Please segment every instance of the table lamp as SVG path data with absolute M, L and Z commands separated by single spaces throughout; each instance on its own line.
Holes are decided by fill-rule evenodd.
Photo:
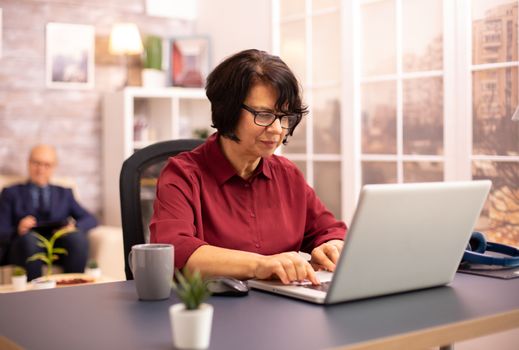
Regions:
M 109 53 L 116 55 L 122 55 L 124 59 L 124 64 L 126 67 L 126 74 L 123 86 L 127 86 L 129 73 L 128 60 L 128 55 L 141 54 L 143 51 L 143 47 L 140 34 L 137 26 L 133 23 L 115 23 L 112 28 L 109 41 Z

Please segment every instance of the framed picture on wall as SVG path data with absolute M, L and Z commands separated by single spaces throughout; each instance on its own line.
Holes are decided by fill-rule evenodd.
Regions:
M 94 27 L 89 25 L 72 24 L 62 23 L 48 23 L 46 27 L 46 86 L 52 88 L 60 88 L 89 89 L 94 87 L 94 66 L 95 34 Z
M 184 38 L 175 38 L 170 41 L 170 73 L 171 85 L 175 86 L 192 87 L 203 87 L 207 76 L 209 72 L 210 60 L 210 40 L 206 37 L 186 37 Z

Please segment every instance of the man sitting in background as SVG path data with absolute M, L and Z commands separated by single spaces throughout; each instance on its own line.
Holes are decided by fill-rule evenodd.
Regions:
M 66 227 L 73 232 L 58 239 L 55 245 L 67 249 L 68 255 L 60 255 L 57 264 L 62 266 L 65 272 L 83 272 L 88 256 L 88 247 L 87 232 L 98 224 L 93 216 L 77 203 L 71 189 L 48 184 L 57 164 L 57 156 L 54 147 L 46 145 L 38 145 L 31 150 L 28 163 L 29 179 L 28 183 L 15 185 L 4 189 L 0 197 L 0 240 L 9 242 L 9 262 L 14 265 L 25 266 L 29 281 L 42 275 L 42 262 L 38 260 L 27 262 L 28 257 L 45 249 L 38 246 L 38 239 L 31 232 L 36 231 L 48 238 L 58 229 Z

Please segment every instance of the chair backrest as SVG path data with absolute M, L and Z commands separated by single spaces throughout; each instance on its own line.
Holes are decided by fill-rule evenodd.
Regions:
M 123 163 L 120 175 L 120 195 L 125 264 L 125 273 L 128 280 L 133 279 L 133 275 L 129 267 L 127 258 L 132 246 L 149 242 L 148 226 L 152 211 L 152 205 L 155 195 L 155 190 L 156 180 L 165 162 L 169 157 L 174 156 L 182 152 L 189 151 L 202 144 L 204 140 L 186 139 L 181 140 L 172 140 L 155 143 L 137 151 L 127 159 Z

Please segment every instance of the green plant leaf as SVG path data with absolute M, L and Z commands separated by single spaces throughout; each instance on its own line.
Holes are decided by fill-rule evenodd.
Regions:
M 56 231 L 52 236 L 50 240 L 40 234 L 36 232 L 33 233 L 39 242 L 36 244 L 40 247 L 45 249 L 47 253 L 37 253 L 27 259 L 27 261 L 31 261 L 40 260 L 47 264 L 48 272 L 48 276 L 52 270 L 53 262 L 59 259 L 58 254 L 68 255 L 67 249 L 60 247 L 54 247 L 55 241 L 60 238 L 68 234 L 75 232 L 77 232 L 68 228 L 64 228 Z
M 33 233 L 39 241 L 38 246 L 39 246 L 46 249 L 47 250 L 52 249 L 52 245 L 50 241 L 47 238 L 36 232 L 33 232 Z
M 199 271 L 196 271 L 192 274 L 185 268 L 182 273 L 178 270 L 175 271 L 175 275 L 177 279 L 178 283 L 172 282 L 172 286 L 175 290 L 178 297 L 185 305 L 186 309 L 191 310 L 198 309 L 200 305 L 211 295 Z
M 143 63 L 143 68 L 155 69 L 160 70 L 162 69 L 162 38 L 155 36 L 147 36 L 144 42 Z
M 24 267 L 20 266 L 14 266 L 13 271 L 13 276 L 22 276 L 26 275 L 26 269 Z
M 33 261 L 40 260 L 47 264 L 51 263 L 50 262 L 50 259 L 48 258 L 46 254 L 39 252 L 41 253 L 36 253 L 27 259 L 28 262 Z
M 51 245 L 54 246 L 55 241 L 60 238 L 73 232 L 76 232 L 66 227 L 61 229 L 60 229 L 55 232 L 54 233 L 51 238 L 50 241 Z
M 53 253 L 56 254 L 61 254 L 68 255 L 68 251 L 64 248 L 61 247 L 57 247 L 53 249 Z

